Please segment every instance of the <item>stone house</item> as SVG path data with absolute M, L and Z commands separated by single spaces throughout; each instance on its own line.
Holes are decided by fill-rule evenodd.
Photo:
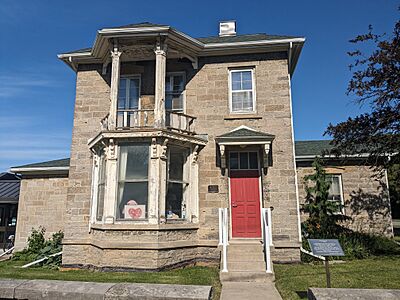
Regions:
M 220 263 L 222 249 L 227 249 L 223 256 L 232 279 L 243 278 L 251 279 L 262 278 L 272 261 L 290 262 L 299 260 L 301 243 L 300 220 L 301 176 L 309 171 L 309 159 L 320 153 L 295 153 L 292 116 L 290 83 L 305 39 L 301 37 L 281 36 L 262 34 L 236 35 L 235 22 L 221 22 L 219 36 L 195 39 L 169 26 L 143 23 L 99 30 L 93 47 L 62 54 L 58 57 L 76 72 L 76 93 L 71 158 L 16 167 L 11 170 L 23 175 L 16 247 L 23 248 L 31 226 L 43 225 L 51 232 L 64 229 L 63 263 L 64 267 L 87 267 L 119 269 L 159 270 L 197 262 Z M 347 188 L 365 188 L 372 192 L 365 167 L 356 166 L 334 169 L 336 175 L 341 175 L 343 188 L 347 184 L 344 180 L 358 180 Z M 389 232 L 391 224 L 389 211 L 381 225 Z M 358 229 L 364 229 L 364 225 L 355 224 Z

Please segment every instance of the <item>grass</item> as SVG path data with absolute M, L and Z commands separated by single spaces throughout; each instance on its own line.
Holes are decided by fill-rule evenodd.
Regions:
M 331 278 L 331 283 L 333 288 L 371 288 L 400 289 L 400 257 L 381 257 L 359 260 L 347 261 L 343 263 L 330 264 Z M 324 264 L 299 264 L 297 265 L 274 265 L 274 269 L 276 278 L 276 286 L 280 293 L 283 299 L 307 299 L 306 294 L 308 287 L 326 287 L 326 278 Z
M 65 280 L 70 281 L 116 282 L 147 283 L 170 284 L 197 285 L 213 285 L 214 299 L 218 299 L 221 291 L 221 285 L 219 281 L 219 272 L 218 268 L 208 267 L 202 267 L 198 266 L 168 271 L 156 272 L 104 272 L 84 270 L 74 270 L 62 271 L 36 267 L 25 269 L 18 268 L 27 262 L 15 261 L 4 261 L 0 263 L 0 278 L 31 279 Z

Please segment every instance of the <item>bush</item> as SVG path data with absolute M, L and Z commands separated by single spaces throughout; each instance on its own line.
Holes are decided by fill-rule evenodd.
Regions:
M 13 254 L 13 260 L 28 261 L 34 261 L 42 258 L 62 251 L 62 240 L 64 236 L 63 232 L 61 231 L 54 233 L 50 239 L 46 240 L 45 237 L 45 228 L 39 226 L 39 229 L 32 228 L 32 232 L 28 238 L 28 247 L 20 251 Z M 57 256 L 51 257 L 38 265 L 44 266 L 50 268 L 58 268 L 61 264 L 61 255 Z
M 337 229 L 334 234 L 328 236 L 320 232 L 316 233 L 314 230 L 311 234 L 304 231 L 305 226 L 303 229 L 303 245 L 302 243 L 303 248 L 310 251 L 310 248 L 307 239 L 309 238 L 324 239 L 338 239 L 342 247 L 346 257 L 341 257 L 340 259 L 350 260 L 355 259 L 363 259 L 372 256 L 400 255 L 400 246 L 390 239 L 382 236 L 377 236 L 369 234 L 357 232 L 342 227 Z M 302 261 L 307 262 L 319 260 L 303 253 L 301 255 Z M 339 259 L 339 257 L 335 258 Z

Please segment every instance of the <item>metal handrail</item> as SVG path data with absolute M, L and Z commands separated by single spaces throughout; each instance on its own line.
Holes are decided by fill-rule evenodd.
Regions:
M 229 243 L 228 242 L 228 212 L 227 208 L 219 208 L 219 245 L 222 245 L 222 263 L 223 265 L 222 272 L 228 272 L 227 263 L 227 247 Z
M 272 273 L 272 263 L 271 258 L 270 247 L 273 246 L 272 237 L 272 212 L 271 208 L 262 208 L 261 212 L 262 216 L 261 215 L 262 223 L 262 233 L 264 249 L 264 253 L 266 264 L 266 272 L 268 273 Z

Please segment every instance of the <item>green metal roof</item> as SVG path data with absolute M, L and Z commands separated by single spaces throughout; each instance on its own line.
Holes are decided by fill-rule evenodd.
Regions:
M 331 150 L 334 147 L 329 143 L 332 141 L 328 140 L 311 140 L 309 141 L 296 141 L 295 144 L 295 151 L 296 157 L 299 156 L 311 156 L 320 155 L 323 153 L 322 152 Z
M 264 33 L 259 33 L 261 34 L 247 34 L 231 36 L 216 36 L 200 38 L 195 38 L 199 41 L 205 44 L 214 43 L 223 43 L 244 42 L 248 42 L 266 40 L 277 40 L 291 38 L 298 38 L 294 36 L 272 35 L 268 35 Z
M 245 128 L 241 128 L 224 134 L 217 137 L 220 138 L 231 138 L 250 137 L 260 137 L 273 138 L 276 136 L 267 133 L 256 131 Z
M 27 168 L 39 168 L 58 167 L 69 167 L 70 161 L 70 159 L 68 158 L 63 158 L 65 159 L 61 159 L 48 161 L 43 162 L 35 163 L 24 165 L 12 167 L 12 169 Z
M 218 43 L 228 43 L 245 42 L 249 42 L 267 40 L 276 40 L 292 38 L 299 38 L 299 36 L 275 35 L 271 35 L 263 33 L 256 34 L 246 34 L 231 36 L 213 36 L 207 37 L 193 38 L 205 44 Z M 115 27 L 108 27 L 103 29 L 125 29 L 134 28 L 157 27 L 170 27 L 167 25 L 151 23 L 149 22 L 144 22 L 140 23 L 129 24 Z M 90 52 L 93 48 L 84 48 L 82 49 L 75 50 L 73 51 L 65 52 L 62 54 L 81 53 Z

